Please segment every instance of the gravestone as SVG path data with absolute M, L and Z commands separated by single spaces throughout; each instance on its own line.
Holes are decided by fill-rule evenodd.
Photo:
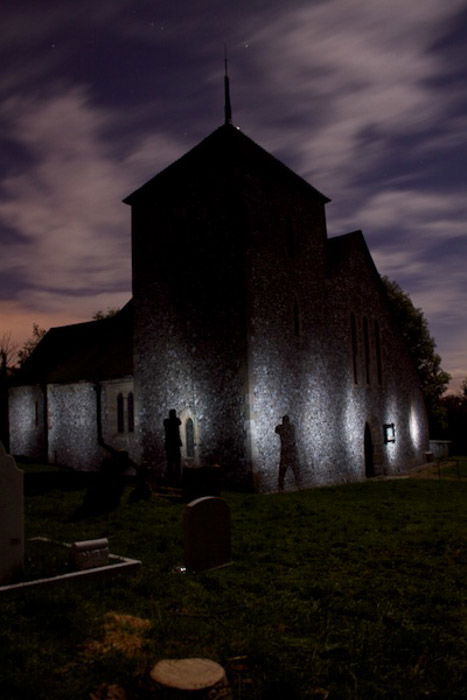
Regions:
M 11 456 L 6 454 L 2 443 L 0 443 L 0 584 L 7 583 L 13 578 L 15 572 L 23 568 L 24 560 L 24 512 L 23 489 L 23 471 L 17 468 L 15 461 Z
M 107 566 L 109 562 L 109 545 L 107 537 L 102 539 L 88 540 L 75 542 L 71 545 L 70 556 L 70 562 L 73 568 L 80 571 L 92 568 Z
M 230 511 L 224 499 L 214 497 L 202 497 L 186 505 L 183 518 L 185 565 L 188 570 L 198 572 L 226 565 L 231 560 Z

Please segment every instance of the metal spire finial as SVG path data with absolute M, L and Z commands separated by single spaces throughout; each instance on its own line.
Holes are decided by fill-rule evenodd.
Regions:
M 224 44 L 224 66 L 225 70 L 224 79 L 225 107 L 224 105 L 225 117 L 225 124 L 232 124 L 232 111 L 230 97 L 230 90 L 228 72 L 228 67 L 227 50 Z

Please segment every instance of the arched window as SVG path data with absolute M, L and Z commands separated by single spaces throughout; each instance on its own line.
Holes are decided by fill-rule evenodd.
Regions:
M 186 458 L 194 458 L 195 456 L 194 424 L 192 418 L 187 418 L 185 426 L 185 434 L 186 442 L 185 440 L 186 448 Z
M 132 392 L 129 392 L 127 399 L 127 418 L 128 432 L 134 432 L 134 397 Z
M 125 428 L 124 417 L 124 398 L 122 393 L 119 393 L 117 397 L 117 430 L 119 433 L 123 433 Z

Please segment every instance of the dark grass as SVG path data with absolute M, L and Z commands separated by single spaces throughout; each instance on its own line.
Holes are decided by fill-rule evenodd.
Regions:
M 200 575 L 171 573 L 174 566 L 182 563 L 181 518 L 183 506 L 155 497 L 149 502 L 123 505 L 112 514 L 72 523 L 68 518 L 81 502 L 84 493 L 55 491 L 26 498 L 27 536 L 45 536 L 65 541 L 109 536 L 112 553 L 141 559 L 145 565 L 139 574 L 96 583 L 68 584 L 59 589 L 29 592 L 0 600 L 0 697 L 5 698 L 87 698 L 102 682 L 124 687 L 128 699 L 153 698 L 147 672 L 159 658 L 206 655 L 227 667 L 236 698 L 465 698 L 467 685 L 466 625 L 467 619 L 467 481 L 415 479 L 366 483 L 269 496 L 225 494 L 232 511 L 233 565 Z M 134 652 L 109 648 L 89 654 L 89 642 L 105 638 L 105 614 L 113 611 L 149 620 L 153 626 L 142 634 L 146 643 Z

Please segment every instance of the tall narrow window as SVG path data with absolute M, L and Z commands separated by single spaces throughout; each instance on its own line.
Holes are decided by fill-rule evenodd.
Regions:
M 193 419 L 188 418 L 185 425 L 186 447 L 186 454 L 187 458 L 194 458 L 195 454 L 194 428 Z
M 35 404 L 35 426 L 38 426 L 39 424 L 39 403 L 36 399 Z
M 378 385 L 382 385 L 382 365 L 381 342 L 380 329 L 379 324 L 376 319 L 374 323 L 375 347 L 376 362 L 377 376 Z
M 366 383 L 370 384 L 371 375 L 370 372 L 370 349 L 369 330 L 368 319 L 364 316 L 363 323 L 364 346 L 365 360 L 365 371 Z
M 293 308 L 293 323 L 294 333 L 295 337 L 299 337 L 301 332 L 300 315 L 299 306 L 297 301 L 294 301 Z
M 122 393 L 119 393 L 117 397 L 117 430 L 119 433 L 123 433 L 125 428 L 124 419 L 124 398 Z
M 358 382 L 358 347 L 357 328 L 357 324 L 355 315 L 352 312 L 351 317 L 351 330 L 352 352 L 353 373 L 354 383 L 357 384 Z
M 128 432 L 134 432 L 134 397 L 132 392 L 129 392 L 127 399 L 127 418 Z

